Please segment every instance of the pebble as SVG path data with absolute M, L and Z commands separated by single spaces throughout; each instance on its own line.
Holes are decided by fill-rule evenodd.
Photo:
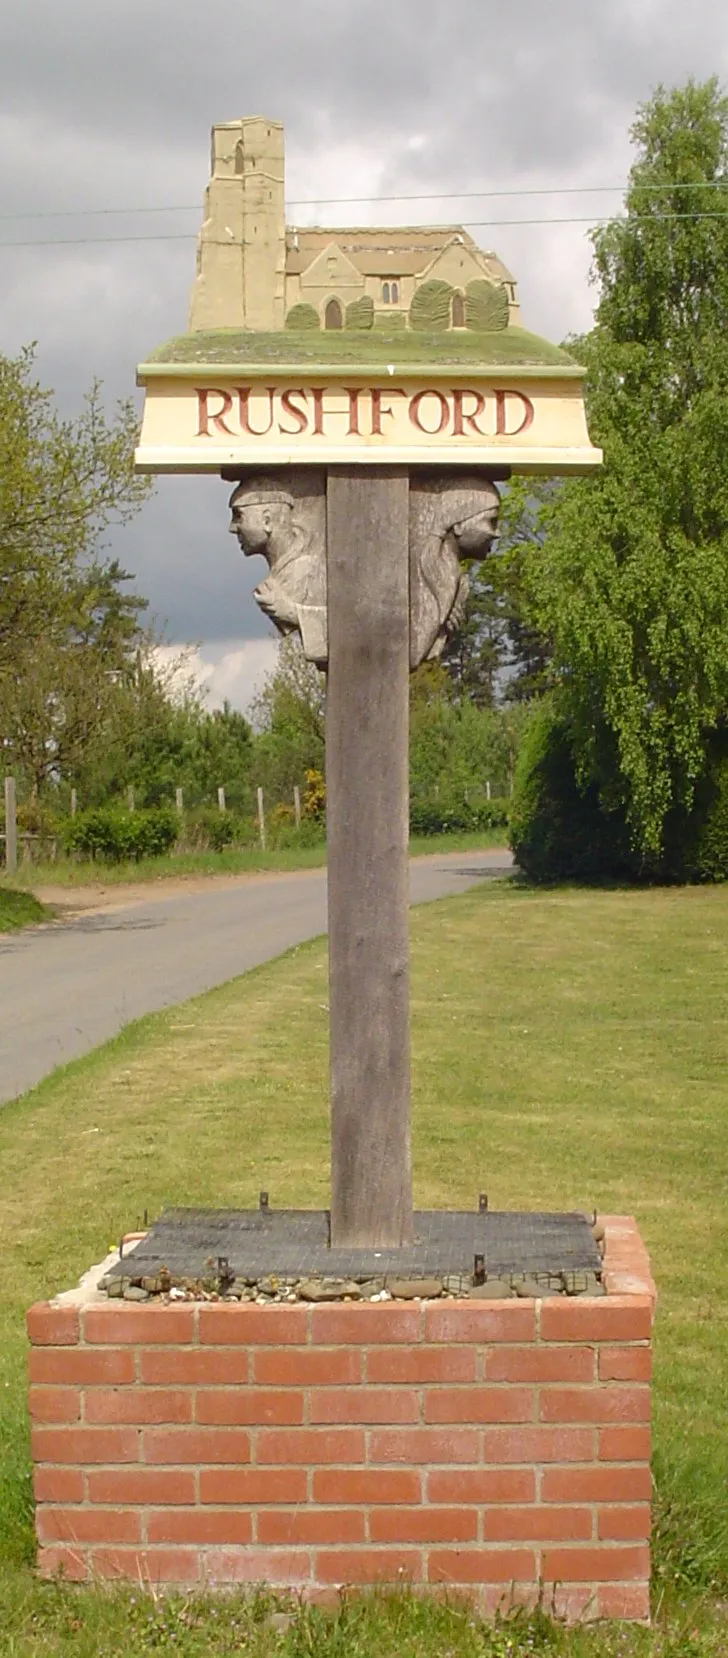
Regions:
M 386 1287 L 394 1299 L 410 1300 L 419 1299 L 429 1299 L 438 1297 L 442 1294 L 443 1284 L 441 1279 L 431 1278 L 421 1279 L 388 1279 Z
M 516 1283 L 515 1288 L 516 1295 L 523 1298 L 545 1299 L 560 1295 L 561 1291 L 545 1283 L 541 1283 L 534 1278 L 528 1277 Z
M 597 1243 L 604 1242 L 606 1235 L 603 1223 L 598 1222 L 591 1227 L 593 1237 Z
M 109 1298 L 123 1298 L 125 1281 L 119 1277 L 117 1278 L 110 1278 L 104 1286 L 107 1294 Z
M 482 1283 L 470 1284 L 467 1290 L 468 1298 L 490 1300 L 511 1298 L 514 1292 L 509 1284 L 499 1279 L 489 1279 Z
M 359 1299 L 360 1295 L 360 1287 L 351 1280 L 323 1279 L 303 1280 L 297 1287 L 298 1296 L 302 1299 L 311 1302 L 319 1302 L 336 1301 L 346 1297 Z
M 148 1291 L 137 1285 L 129 1284 L 123 1289 L 123 1298 L 128 1301 L 133 1302 L 147 1302 L 150 1298 Z

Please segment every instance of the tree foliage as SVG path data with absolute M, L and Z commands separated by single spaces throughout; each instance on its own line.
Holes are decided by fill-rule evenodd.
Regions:
M 541 543 L 525 566 L 530 616 L 553 645 L 559 703 L 572 735 L 580 782 L 596 785 L 605 808 L 624 811 L 634 846 L 649 856 L 659 854 L 669 812 L 689 805 L 705 766 L 707 736 L 722 721 L 728 701 L 728 264 L 728 101 L 714 81 L 658 92 L 639 112 L 632 133 L 637 152 L 627 188 L 625 216 L 594 232 L 594 275 L 600 291 L 595 328 L 576 346 L 588 369 L 588 408 L 591 436 L 604 450 L 604 466 L 596 477 L 567 483 L 540 510 Z
M 132 405 L 120 404 L 113 419 L 106 417 L 98 384 L 91 387 L 76 421 L 61 420 L 50 395 L 35 379 L 33 351 L 25 350 L 15 359 L 0 356 L 0 738 L 6 762 L 37 793 L 50 776 L 73 775 L 84 757 L 103 749 L 105 722 L 144 635 L 142 616 L 147 601 L 126 590 L 130 577 L 104 549 L 104 532 L 135 514 L 149 489 L 132 471 L 136 421 Z

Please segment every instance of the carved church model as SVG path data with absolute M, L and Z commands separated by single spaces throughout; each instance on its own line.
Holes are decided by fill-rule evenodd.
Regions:
M 494 253 L 481 251 L 464 228 L 296 228 L 285 226 L 284 134 L 282 124 L 257 116 L 214 126 L 212 134 L 212 176 L 205 198 L 205 217 L 198 243 L 197 270 L 191 301 L 190 330 L 239 329 L 272 332 L 329 330 L 412 329 L 427 332 L 460 329 L 493 332 L 521 323 L 515 280 Z

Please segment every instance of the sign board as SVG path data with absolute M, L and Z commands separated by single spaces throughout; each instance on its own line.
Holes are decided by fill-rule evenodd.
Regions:
M 142 433 L 136 461 L 141 472 L 216 472 L 239 465 L 259 467 L 391 462 L 395 465 L 463 465 L 537 474 L 586 472 L 599 464 L 602 455 L 589 442 L 582 396 L 582 372 L 578 367 L 497 369 L 485 374 L 475 366 L 466 372 L 430 367 L 417 372 L 391 365 L 382 372 L 352 367 L 315 373 L 298 363 L 287 373 L 268 363 L 255 372 L 244 366 L 221 365 L 209 370 L 156 362 L 140 367 L 139 378 L 146 391 Z

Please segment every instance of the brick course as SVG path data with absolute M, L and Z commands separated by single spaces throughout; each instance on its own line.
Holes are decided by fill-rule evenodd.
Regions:
M 303 1306 L 211 1305 L 40 1304 L 28 1313 L 37 1528 L 40 1572 L 183 1585 L 269 1582 L 324 1599 L 335 1585 L 402 1582 L 465 1587 L 486 1611 L 546 1591 L 566 1619 L 600 1616 L 645 1620 L 649 1610 L 649 1388 L 654 1290 L 647 1258 L 633 1220 L 606 1219 L 606 1299 Z

